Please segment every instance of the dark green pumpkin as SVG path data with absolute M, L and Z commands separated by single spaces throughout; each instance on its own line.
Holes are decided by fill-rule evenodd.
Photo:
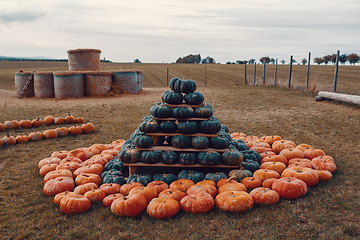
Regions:
M 102 179 L 103 177 L 104 179 L 105 175 L 122 175 L 122 172 L 118 170 L 114 169 L 109 169 L 111 170 L 102 171 L 104 172 L 100 175 Z
M 177 92 L 169 91 L 165 91 L 161 96 L 162 101 L 169 104 L 181 104 L 183 101 L 183 95 L 181 93 Z
M 226 137 L 220 136 L 215 137 L 211 138 L 210 145 L 212 148 L 219 149 L 227 149 L 229 147 L 229 143 L 230 143 L 228 139 Z
M 216 184 L 219 180 L 223 179 L 227 179 L 228 178 L 226 174 L 223 172 L 216 172 L 214 173 L 207 173 L 205 176 L 205 180 L 211 180 L 215 182 Z
M 169 185 L 173 182 L 177 180 L 177 176 L 173 174 L 168 174 L 164 173 L 162 174 L 158 174 L 154 175 L 153 180 L 154 181 L 162 181 L 168 184 Z
M 230 132 L 229 131 L 229 128 L 225 125 L 221 125 L 221 130 L 225 132 L 226 133 Z
M 129 146 L 129 147 L 119 151 L 118 155 L 118 159 L 123 162 L 128 163 L 133 163 L 139 160 L 141 153 L 140 155 L 140 151 L 135 148 L 131 146 Z
M 105 165 L 104 170 L 105 171 L 112 170 L 110 169 L 119 170 L 121 173 L 123 170 L 123 163 L 119 160 L 117 156 L 116 156 Z
M 193 105 L 198 105 L 202 103 L 203 103 L 204 99 L 204 98 L 203 94 L 197 91 L 196 92 L 192 92 L 185 94 L 184 99 L 186 104 Z
M 152 150 L 148 151 L 143 151 L 141 154 L 141 160 L 142 162 L 151 164 L 160 162 L 162 153 L 162 151 L 158 150 Z
M 248 170 L 244 169 L 238 169 L 230 171 L 228 175 L 230 179 L 230 177 L 235 177 L 235 180 L 239 182 L 241 182 L 241 180 L 247 177 L 252 177 L 252 172 Z
M 177 132 L 185 134 L 193 134 L 198 132 L 198 125 L 196 121 L 182 121 L 177 124 Z
M 195 136 L 197 137 L 193 137 L 192 140 L 191 145 L 192 143 L 193 148 L 198 149 L 205 149 L 209 147 L 209 141 L 208 137 L 202 136 Z
M 127 178 L 126 183 L 137 182 L 141 183 L 144 186 L 148 186 L 146 185 L 152 181 L 152 177 L 148 174 L 133 174 L 131 175 Z
M 174 152 L 176 151 L 171 151 L 167 150 L 169 151 L 163 151 L 162 155 L 161 156 L 161 162 L 165 164 L 175 164 L 179 162 L 179 157 L 178 153 Z
M 134 140 L 134 145 L 139 148 L 148 148 L 152 146 L 153 146 L 153 138 L 151 136 L 143 135 L 139 135 L 141 136 L 137 136 Z
M 171 143 L 174 147 L 183 149 L 185 148 L 189 148 L 191 145 L 191 137 L 184 135 L 177 135 L 172 137 Z
M 251 171 L 253 173 L 260 168 L 260 164 L 257 161 L 251 160 L 250 159 L 246 161 L 242 161 L 240 165 L 245 169 Z
M 191 107 L 176 107 L 172 109 L 172 115 L 174 118 L 178 118 L 182 119 L 187 118 L 191 118 L 193 117 L 195 113 L 193 108 Z
M 121 185 L 125 184 L 126 181 L 125 180 L 123 176 L 118 174 L 107 174 L 102 178 L 102 182 L 105 183 L 116 183 Z
M 262 159 L 260 154 L 257 152 L 253 150 L 246 150 L 244 151 L 240 151 L 243 153 L 244 157 L 243 156 L 243 161 L 252 160 L 256 161 L 260 164 Z
M 214 119 L 209 119 L 211 120 L 206 120 L 200 121 L 199 126 L 200 132 L 210 134 L 214 134 L 220 131 L 221 127 L 221 125 L 219 121 Z
M 153 133 L 158 132 L 159 128 L 159 123 L 153 120 L 149 120 L 151 121 L 147 121 L 140 123 L 139 128 L 140 131 L 147 133 Z
M 195 183 L 199 182 L 200 181 L 204 180 L 204 174 L 200 172 L 189 170 L 182 170 L 178 175 L 178 179 L 187 179 L 191 180 Z
M 196 83 L 192 80 L 182 80 L 176 77 L 174 78 L 172 78 L 170 82 L 170 87 L 174 92 L 187 93 L 196 91 Z
M 221 159 L 221 155 L 217 152 L 200 152 L 198 155 L 198 160 L 201 165 L 206 165 L 210 166 L 217 165 L 220 163 Z
M 172 133 L 176 132 L 177 128 L 177 126 L 175 122 L 176 121 L 164 121 L 162 122 L 161 122 L 159 127 L 159 131 L 165 133 Z
M 179 163 L 185 165 L 192 165 L 197 163 L 198 159 L 196 154 L 194 153 L 189 153 L 183 152 L 179 154 Z
M 246 144 L 243 140 L 239 139 L 235 139 L 237 140 L 233 141 L 233 144 L 236 148 L 237 149 L 240 151 L 242 151 L 249 150 L 248 146 Z
M 171 117 L 171 112 L 172 112 L 170 107 L 165 104 L 161 103 L 157 103 L 159 104 L 153 105 L 150 109 L 150 114 L 157 118 L 167 118 Z
M 243 160 L 243 155 L 240 151 L 234 150 L 230 150 L 225 152 L 223 152 L 221 157 L 222 163 L 226 164 L 227 165 L 238 166 Z
M 195 117 L 200 118 L 209 118 L 213 115 L 213 111 L 212 108 L 204 106 L 202 106 L 200 107 L 195 109 Z

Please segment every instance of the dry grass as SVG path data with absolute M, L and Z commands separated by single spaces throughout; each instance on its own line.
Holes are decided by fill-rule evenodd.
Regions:
M 127 139 L 136 128 L 144 116 L 149 114 L 149 108 L 160 100 L 161 93 L 169 88 L 158 86 L 166 81 L 166 68 L 150 70 L 151 64 L 141 69 L 159 77 L 160 82 L 148 82 L 144 79 L 144 85 L 151 85 L 155 87 L 147 87 L 138 95 L 124 94 L 118 97 L 67 99 L 42 99 L 26 98 L 19 100 L 14 96 L 14 92 L 0 90 L 0 122 L 10 119 L 32 119 L 50 114 L 54 116 L 64 116 L 69 112 L 75 116 L 82 116 L 87 121 L 91 121 L 98 128 L 92 134 L 33 142 L 0 148 L 0 163 L 1 188 L 0 205 L 0 230 L 2 239 L 192 239 L 360 239 L 359 213 L 360 207 L 359 183 L 360 178 L 358 174 L 360 154 L 358 145 L 360 140 L 360 110 L 358 106 L 331 101 L 315 102 L 313 93 L 291 89 L 268 87 L 242 86 L 230 80 L 227 84 L 221 84 L 220 76 L 216 78 L 216 86 L 209 85 L 204 88 L 198 80 L 198 90 L 204 94 L 206 101 L 213 105 L 215 116 L 233 132 L 239 131 L 258 136 L 276 134 L 299 143 L 307 143 L 322 149 L 329 155 L 333 156 L 338 166 L 338 170 L 330 182 L 322 182 L 309 190 L 306 196 L 294 201 L 281 200 L 277 205 L 266 207 L 254 207 L 251 211 L 240 214 L 226 213 L 215 209 L 208 214 L 198 215 L 190 215 L 183 212 L 168 220 L 154 220 L 145 213 L 136 218 L 123 218 L 114 216 L 109 209 L 95 203 L 87 213 L 71 216 L 67 216 L 60 211 L 59 207 L 54 205 L 52 197 L 46 197 L 42 192 L 42 178 L 38 174 L 37 164 L 40 159 L 47 157 L 54 151 L 89 146 L 95 143 L 108 143 L 119 138 Z M 154 173 L 159 170 L 153 168 L 142 168 L 141 172 Z M 20 134 L 20 129 L 1 133 Z M 191 68 L 186 76 L 191 79 Z M 233 74 L 227 71 L 224 76 Z M 168 168 L 160 171 L 172 171 Z

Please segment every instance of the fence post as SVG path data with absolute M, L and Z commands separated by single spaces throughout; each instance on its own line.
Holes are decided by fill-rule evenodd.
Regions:
M 167 87 L 169 84 L 169 68 L 167 68 Z
M 278 59 L 276 59 L 275 71 L 274 76 L 274 86 L 273 84 L 274 88 L 276 85 L 277 71 L 278 63 Z
M 254 70 L 254 86 L 256 82 L 256 63 L 255 61 Z
M 265 85 L 265 71 L 266 67 L 266 63 L 264 60 L 263 67 L 263 85 Z
M 247 64 L 245 64 L 244 67 L 245 67 L 244 72 L 245 76 L 245 80 L 244 84 L 246 87 L 247 83 Z
M 206 71 L 206 65 L 205 67 L 205 77 L 204 75 L 205 79 L 205 87 L 206 85 L 206 80 L 207 76 Z
M 312 52 L 309 52 L 308 61 L 307 73 L 306 88 L 306 92 L 308 90 L 309 82 L 310 67 L 311 53 Z
M 288 84 L 288 88 L 290 88 L 291 84 L 291 79 L 292 69 L 293 55 L 291 55 L 290 60 L 289 75 Z
M 335 68 L 334 83 L 334 91 L 332 92 L 336 92 L 337 85 L 338 69 L 338 64 L 339 60 L 340 50 L 337 50 L 336 63 Z

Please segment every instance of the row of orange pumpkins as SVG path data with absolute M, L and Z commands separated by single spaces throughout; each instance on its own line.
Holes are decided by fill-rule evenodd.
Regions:
M 278 136 L 265 136 L 260 138 L 255 136 L 247 136 L 242 133 L 233 133 L 231 138 L 244 140 L 249 148 L 256 149 L 262 154 L 262 163 L 260 169 L 255 171 L 252 176 L 240 178 L 235 174 L 227 179 L 222 179 L 216 182 L 212 180 L 204 180 L 196 183 L 188 179 L 180 179 L 173 182 L 169 185 L 161 181 L 152 181 L 147 186 L 134 182 L 121 185 L 116 183 L 107 183 L 101 184 L 101 174 L 107 162 L 116 156 L 124 141 L 120 139 L 110 144 L 95 144 L 89 148 L 75 149 L 69 152 L 54 152 L 51 157 L 40 161 L 38 166 L 40 173 L 44 178 L 44 194 L 48 196 L 54 196 L 54 202 L 60 206 L 61 211 L 67 214 L 73 214 L 88 211 L 91 207 L 91 202 L 102 202 L 104 206 L 109 207 L 114 214 L 120 216 L 137 216 L 146 210 L 149 216 L 162 219 L 174 216 L 181 210 L 193 214 L 205 213 L 211 211 L 215 206 L 221 210 L 233 212 L 241 212 L 249 210 L 255 205 L 267 205 L 276 204 L 281 198 L 294 199 L 305 195 L 310 187 L 315 186 L 318 182 L 331 180 L 332 174 L 337 168 L 334 160 L 319 149 L 315 149 L 306 144 L 295 145 L 291 141 L 282 139 Z M 261 151 L 260 147 L 268 148 L 267 150 Z M 235 170 L 241 174 L 241 169 Z M 296 149 L 301 150 L 301 154 Z

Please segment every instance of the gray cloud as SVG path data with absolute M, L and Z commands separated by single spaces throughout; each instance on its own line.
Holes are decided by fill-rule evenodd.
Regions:
M 6 13 L 0 13 L 0 21 L 7 23 L 14 22 L 22 22 L 33 21 L 42 17 L 46 14 L 42 12 L 22 12 L 18 11 L 20 12 Z

